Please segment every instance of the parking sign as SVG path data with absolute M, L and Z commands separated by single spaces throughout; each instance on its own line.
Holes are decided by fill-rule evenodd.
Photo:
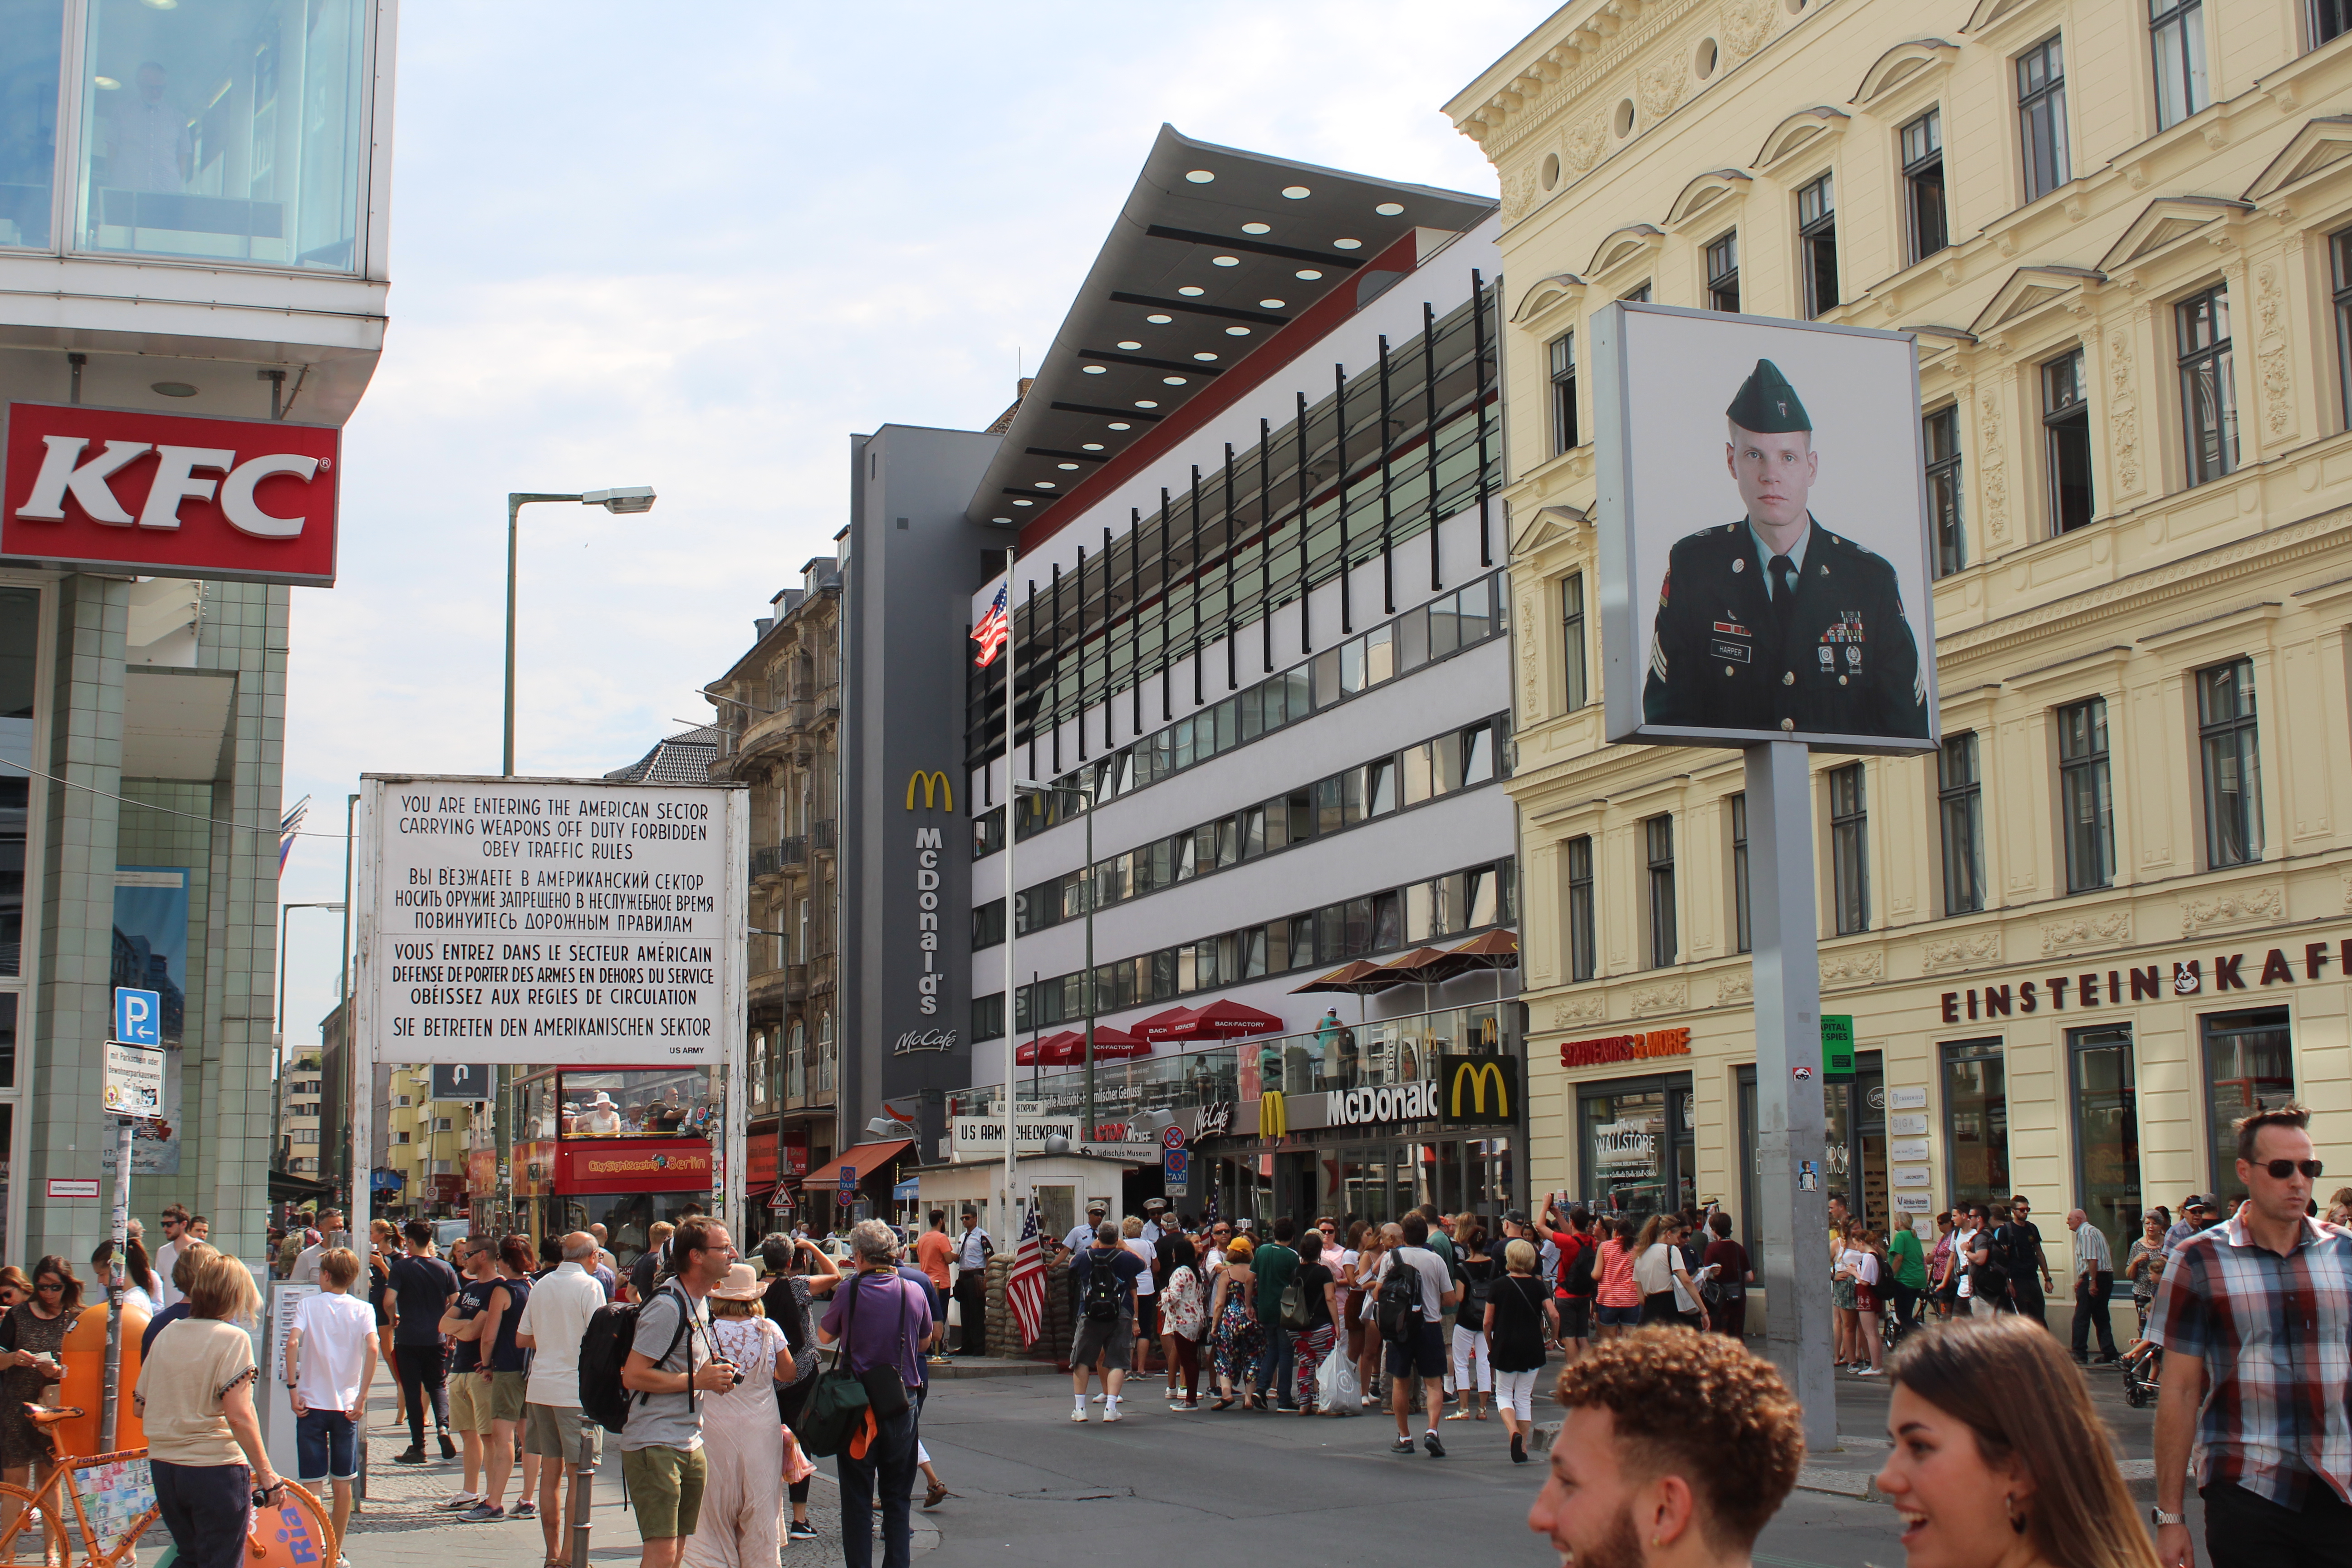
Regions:
M 160 992 L 118 986 L 114 994 L 114 1030 L 116 1042 L 137 1047 L 158 1047 L 162 1046 Z

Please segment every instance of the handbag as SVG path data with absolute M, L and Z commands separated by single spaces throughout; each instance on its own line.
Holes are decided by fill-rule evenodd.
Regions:
M 893 1276 L 901 1307 L 893 1345 L 894 1360 L 877 1363 L 857 1374 L 867 1398 L 867 1405 L 877 1421 L 887 1420 L 904 1413 L 912 1403 L 902 1373 L 896 1363 L 895 1352 L 903 1348 L 907 1304 L 905 1286 Z M 849 1315 L 854 1322 L 856 1307 L 853 1296 Z
M 848 1371 L 848 1352 L 855 1324 L 854 1298 L 856 1281 L 847 1287 L 853 1293 L 839 1353 L 832 1368 L 818 1374 L 809 1396 L 799 1428 L 800 1446 L 809 1454 L 818 1458 L 833 1457 L 845 1447 L 869 1411 L 869 1394 L 859 1374 Z

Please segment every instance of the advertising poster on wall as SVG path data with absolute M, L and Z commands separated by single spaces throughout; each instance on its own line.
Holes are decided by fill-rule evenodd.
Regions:
M 1907 334 L 1646 305 L 1614 304 L 1597 315 L 1596 453 L 1609 737 L 1619 742 L 1742 747 L 1785 739 L 1830 752 L 1904 752 L 1934 749 L 1937 727 L 1927 519 L 1915 352 Z
M 153 1120 L 140 1122 L 134 1129 L 132 1171 L 134 1177 L 179 1173 L 182 1109 L 182 1060 L 187 995 L 189 872 L 181 868 L 119 867 L 116 872 L 110 984 L 155 991 L 160 995 L 163 1065 L 161 1103 Z M 102 1168 L 111 1171 L 115 1162 L 110 1142 L 102 1157 Z

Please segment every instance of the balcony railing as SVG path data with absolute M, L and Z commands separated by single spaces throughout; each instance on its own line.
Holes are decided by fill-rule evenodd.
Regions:
M 830 818 L 813 824 L 808 837 L 814 848 L 822 852 L 832 852 L 835 847 L 835 822 Z
M 808 835 L 787 836 L 779 845 L 756 847 L 751 852 L 749 875 L 755 879 L 762 876 L 776 875 L 789 868 L 800 867 L 806 863 L 808 848 Z

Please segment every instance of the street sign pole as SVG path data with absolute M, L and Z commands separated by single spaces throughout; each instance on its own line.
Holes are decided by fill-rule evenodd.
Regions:
M 130 1194 L 132 1174 L 136 1116 L 121 1111 L 159 1113 L 162 1074 L 161 996 L 155 991 L 121 986 L 114 991 L 112 1036 L 107 1047 L 101 1100 L 107 1110 L 117 1112 L 114 1199 L 111 1218 L 111 1249 L 106 1283 L 109 1311 L 100 1424 L 100 1452 L 111 1451 L 115 1443 L 120 1393 Z
M 120 1388 L 123 1326 L 122 1322 L 130 1193 L 135 1123 L 126 1117 L 117 1122 L 115 1194 L 111 1220 L 112 1252 L 107 1285 L 109 1313 L 100 1429 L 100 1452 L 111 1452 L 115 1445 Z
M 1823 1169 L 1824 1104 L 1809 752 L 1802 742 L 1776 742 L 1746 749 L 1758 1096 L 1755 1160 L 1762 1224 L 1769 1353 L 1801 1400 L 1808 1447 L 1818 1453 L 1836 1447 L 1835 1387 L 1828 1340 L 1830 1298 Z

